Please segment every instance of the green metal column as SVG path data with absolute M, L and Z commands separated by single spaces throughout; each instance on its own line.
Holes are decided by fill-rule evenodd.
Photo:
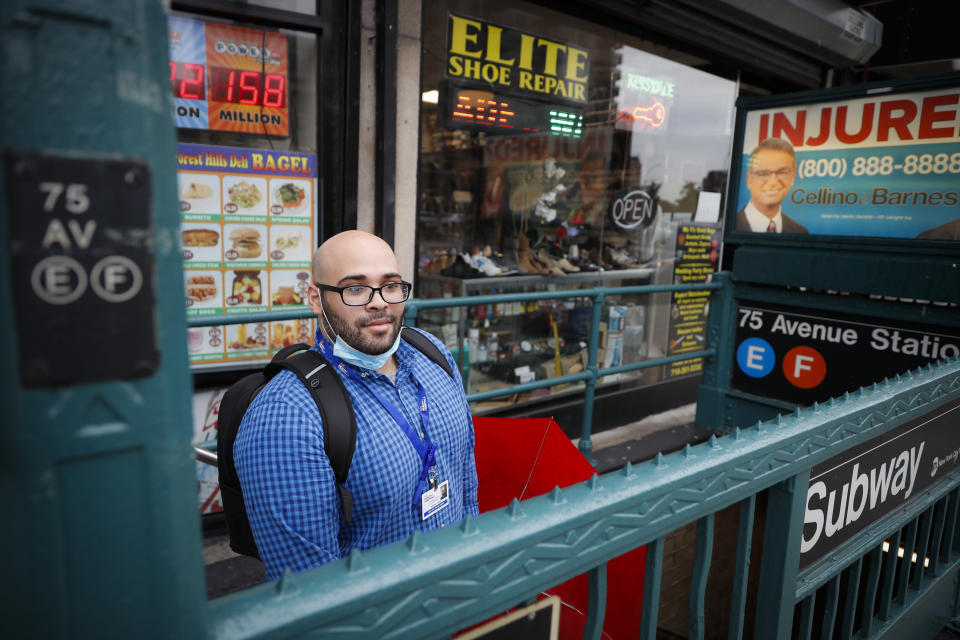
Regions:
M 64 1 L 8 0 L 0 6 L 4 166 L 0 174 L 0 233 L 4 249 L 0 296 L 2 312 L 2 428 L 0 432 L 0 505 L 5 521 L 0 538 L 6 557 L 1 598 L 6 638 L 196 638 L 206 636 L 205 602 L 194 464 L 191 452 L 190 376 L 187 364 L 175 173 L 175 141 L 168 82 L 166 20 L 160 0 Z
M 733 406 L 727 400 L 726 394 L 734 359 L 734 342 L 733 337 L 736 325 L 736 305 L 733 296 L 731 279 L 729 273 L 715 273 L 712 281 L 720 284 L 721 288 L 712 291 L 709 301 L 710 307 L 707 336 L 707 347 L 717 350 L 715 355 L 705 359 L 703 381 L 698 390 L 696 420 L 697 426 L 717 430 L 725 430 L 731 428 L 730 421 Z
M 792 626 L 803 524 L 809 480 L 809 469 L 769 488 L 757 602 L 755 634 L 756 638 L 789 638 Z

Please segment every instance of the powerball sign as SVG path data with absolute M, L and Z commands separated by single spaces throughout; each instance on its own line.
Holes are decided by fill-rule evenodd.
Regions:
M 170 79 L 174 105 L 174 119 L 177 127 L 215 130 L 273 136 L 289 136 L 288 79 L 287 37 L 278 33 L 171 16 L 168 20 L 168 32 Z
M 766 138 L 776 138 L 788 142 L 796 152 L 796 170 L 790 190 L 781 203 L 781 212 L 803 226 L 809 234 L 864 237 L 960 240 L 960 94 L 960 89 L 954 88 L 905 93 L 878 93 L 867 97 L 751 111 L 745 115 L 744 142 L 740 152 L 741 171 L 736 206 L 739 212 L 751 199 L 747 176 L 749 154 Z

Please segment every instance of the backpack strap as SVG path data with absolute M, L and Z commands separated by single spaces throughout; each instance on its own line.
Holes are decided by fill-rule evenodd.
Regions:
M 412 328 L 404 327 L 401 331 L 401 337 L 438 365 L 452 378 L 454 378 L 451 368 L 446 358 L 440 350 L 429 338 Z
M 320 412 L 324 437 L 324 448 L 335 475 L 336 483 L 342 503 L 345 522 L 352 522 L 353 498 L 345 485 L 356 444 L 356 421 L 350 397 L 341 379 L 322 355 L 304 345 L 292 345 L 303 348 L 292 350 L 301 352 L 282 359 L 274 358 L 268 366 L 288 369 L 296 374 L 313 396 Z M 265 375 L 271 377 L 276 371 L 271 374 L 265 368 Z

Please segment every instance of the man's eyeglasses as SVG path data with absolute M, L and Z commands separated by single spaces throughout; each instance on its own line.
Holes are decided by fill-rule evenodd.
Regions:
M 337 292 L 346 306 L 364 306 L 371 302 L 375 293 L 379 292 L 384 302 L 391 304 L 398 304 L 407 300 L 413 287 L 409 282 L 390 282 L 378 287 L 374 287 L 367 285 L 351 285 L 344 287 L 338 287 L 316 283 L 319 290 Z
M 751 174 L 761 179 L 766 179 L 775 174 L 778 178 L 785 178 L 793 175 L 795 170 L 792 168 L 782 168 L 775 171 L 771 170 L 751 170 Z

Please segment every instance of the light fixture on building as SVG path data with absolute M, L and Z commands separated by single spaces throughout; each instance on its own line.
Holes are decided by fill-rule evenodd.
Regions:
M 438 90 L 430 90 L 422 93 L 421 99 L 423 103 L 437 104 L 439 99 L 439 94 Z

